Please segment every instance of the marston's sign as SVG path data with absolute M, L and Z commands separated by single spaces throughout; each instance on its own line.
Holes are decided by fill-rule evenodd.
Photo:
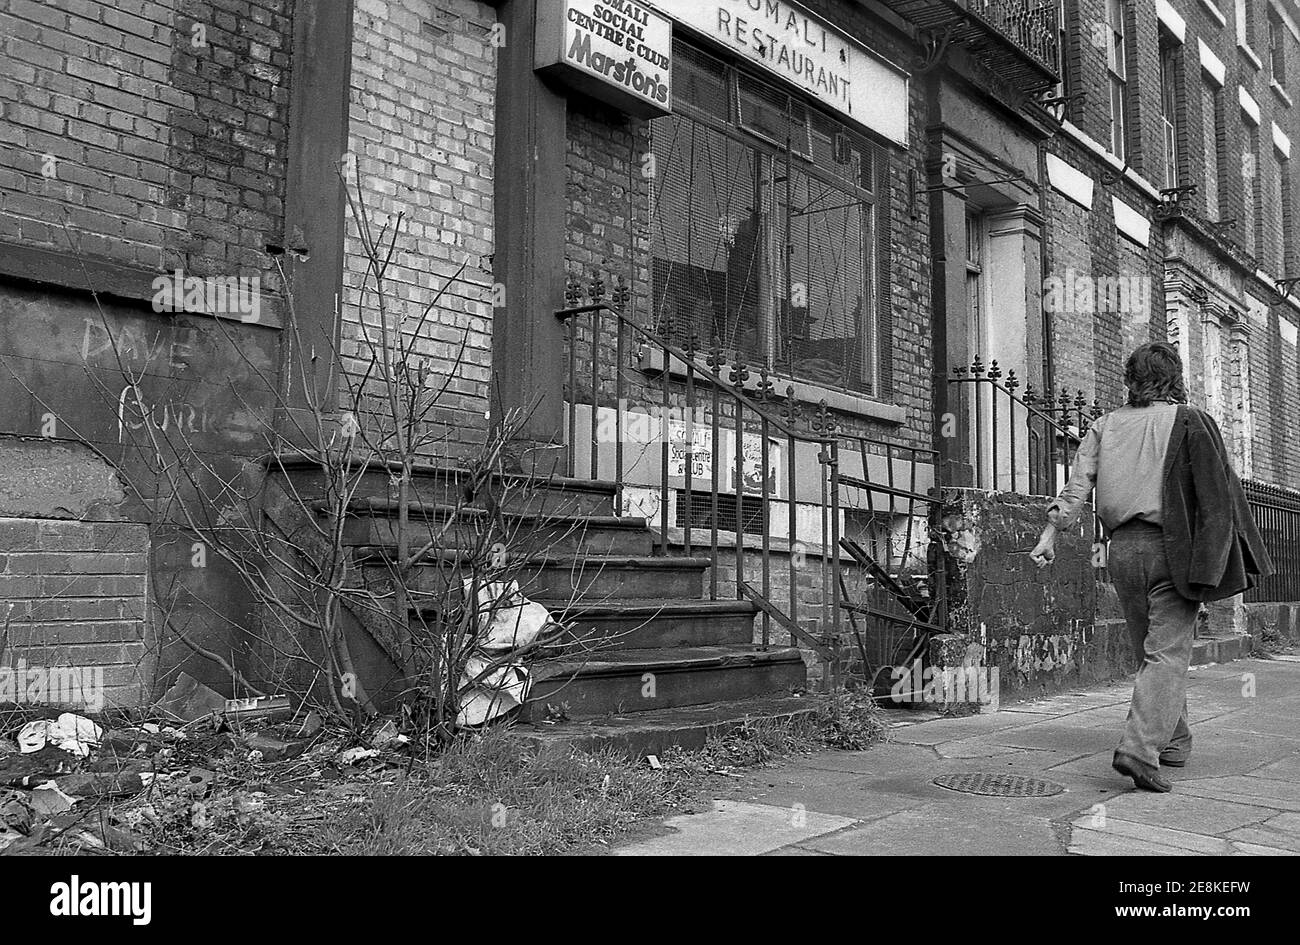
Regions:
M 671 109 L 671 23 L 639 0 L 539 0 L 535 45 L 535 68 L 629 113 L 645 117 L 668 114 Z
M 811 94 L 825 104 L 891 140 L 906 146 L 908 135 L 908 82 L 906 74 L 819 18 L 784 0 L 653 0 L 656 9 Z

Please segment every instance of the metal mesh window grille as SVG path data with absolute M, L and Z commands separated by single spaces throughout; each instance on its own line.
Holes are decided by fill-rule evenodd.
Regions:
M 652 287 L 655 323 L 681 341 L 694 332 L 701 345 L 718 344 L 727 354 L 796 378 L 882 396 L 880 331 L 882 274 L 880 254 L 889 250 L 878 216 L 886 161 L 880 146 L 776 87 L 683 43 L 675 43 L 674 114 L 651 122 L 651 145 L 656 167 L 651 190 Z
M 739 517 L 734 495 L 718 495 L 717 500 L 716 526 L 718 531 L 758 535 L 763 534 L 763 498 L 759 496 L 742 496 Z M 709 529 L 714 526 L 713 496 L 711 492 L 692 490 L 688 503 L 686 490 L 678 490 L 674 525 L 678 528 Z M 741 528 L 737 529 L 738 516 Z

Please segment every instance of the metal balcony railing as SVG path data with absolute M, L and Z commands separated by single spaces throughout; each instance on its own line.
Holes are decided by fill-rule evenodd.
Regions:
M 922 29 L 929 31 L 948 47 L 960 45 L 981 58 L 997 73 L 1026 92 L 1038 92 L 1052 87 L 1060 81 L 1058 3 L 1042 0 L 885 0 L 887 5 Z

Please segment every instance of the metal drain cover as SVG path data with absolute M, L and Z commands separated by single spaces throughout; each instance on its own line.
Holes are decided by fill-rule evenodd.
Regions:
M 1003 773 L 965 773 L 944 775 L 934 778 L 933 783 L 941 787 L 959 792 L 990 796 L 1017 797 L 1042 797 L 1055 795 L 1065 791 L 1064 785 L 1042 779 Z

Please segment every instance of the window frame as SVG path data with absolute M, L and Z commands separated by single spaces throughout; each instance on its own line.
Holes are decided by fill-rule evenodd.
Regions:
M 1179 142 L 1180 131 L 1178 103 L 1180 88 L 1180 71 L 1182 47 L 1162 32 L 1160 37 L 1159 54 L 1159 71 L 1161 116 L 1164 132 L 1165 188 L 1177 188 L 1181 179 L 1180 163 L 1182 151 Z
M 1275 7 L 1269 3 L 1266 14 L 1269 46 L 1268 51 L 1269 79 L 1285 90 L 1287 86 L 1286 59 L 1286 41 L 1289 31 Z
M 850 126 L 797 89 L 787 87 L 738 61 L 693 43 L 677 39 L 693 51 L 714 61 L 726 71 L 727 118 L 674 94 L 673 113 L 652 120 L 656 123 L 684 119 L 747 149 L 771 169 L 777 169 L 788 159 L 791 167 L 827 188 L 837 189 L 863 207 L 863 220 L 860 230 L 864 246 L 862 326 L 854 341 L 859 351 L 852 382 L 843 385 L 813 376 L 800 375 L 794 363 L 778 359 L 779 344 L 770 340 L 793 303 L 789 284 L 784 298 L 774 290 L 760 304 L 771 308 L 761 316 L 772 324 L 761 327 L 763 353 L 736 349 L 742 356 L 763 357 L 775 374 L 803 384 L 844 390 L 851 395 L 884 401 L 894 395 L 885 359 L 891 356 L 892 339 L 886 338 L 887 320 L 882 316 L 881 293 L 892 288 L 882 283 L 890 269 L 882 255 L 890 250 L 881 243 L 882 213 L 889 213 L 889 195 L 882 185 L 885 169 L 878 164 L 889 160 L 889 147 L 865 131 Z M 744 122 L 740 98 L 742 79 L 777 91 L 803 108 L 807 153 L 791 148 Z M 813 138 L 819 119 L 831 127 L 851 132 L 869 153 L 871 190 L 861 186 L 861 171 L 853 181 L 818 165 Z M 651 215 L 659 199 L 658 184 L 651 184 Z M 785 207 L 771 224 L 785 231 Z M 782 273 L 767 275 L 773 287 L 787 280 Z M 787 248 L 782 247 L 778 266 L 788 267 Z M 763 212 L 765 222 L 773 214 Z M 832 151 L 837 146 L 832 135 Z
M 1122 0 L 1106 0 L 1107 54 L 1107 68 L 1110 104 L 1110 152 L 1127 163 L 1129 150 L 1128 77 L 1127 4 Z

